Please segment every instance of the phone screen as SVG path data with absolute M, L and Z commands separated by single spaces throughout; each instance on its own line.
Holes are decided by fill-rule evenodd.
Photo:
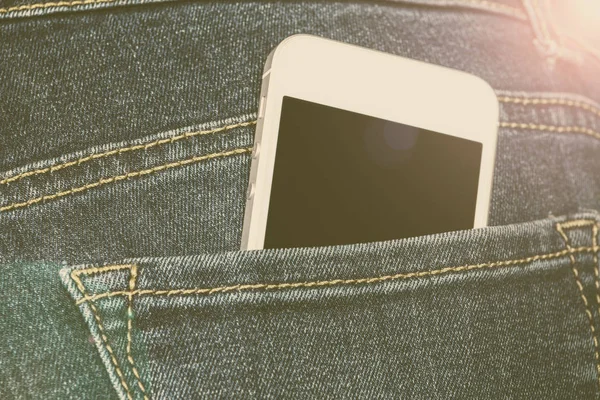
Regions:
M 289 97 L 284 97 L 282 107 L 265 239 L 264 248 L 307 247 L 359 243 L 396 239 L 473 228 L 474 222 L 482 149 L 482 143 Z

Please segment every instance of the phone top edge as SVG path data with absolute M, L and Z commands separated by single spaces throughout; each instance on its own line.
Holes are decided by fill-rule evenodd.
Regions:
M 242 250 L 264 249 L 270 196 L 272 172 L 275 154 L 266 154 L 265 147 L 276 150 L 277 132 L 281 116 L 281 102 L 285 96 L 297 98 L 439 132 L 453 136 L 464 137 L 456 133 L 462 128 L 468 131 L 482 130 L 482 140 L 478 140 L 483 146 L 480 170 L 481 175 L 478 189 L 476 213 L 472 228 L 481 228 L 487 226 L 489 215 L 498 130 L 498 120 L 500 108 L 495 91 L 489 83 L 477 75 L 454 69 L 354 45 L 306 34 L 289 36 L 269 53 L 263 71 L 260 99 L 266 98 L 264 118 L 256 125 L 255 142 L 261 146 L 261 155 L 252 158 L 250 183 L 255 184 L 256 192 L 252 199 L 247 199 L 242 236 Z M 419 97 L 431 96 L 440 92 L 447 93 L 451 84 L 457 95 L 452 103 L 447 95 L 445 100 L 449 109 L 438 118 L 444 123 L 435 123 L 430 114 L 438 115 L 442 102 L 432 97 L 428 120 L 420 118 L 422 123 L 415 123 L 414 119 L 399 117 L 393 118 L 380 114 L 366 112 L 359 107 L 344 107 L 345 102 L 335 103 L 332 99 L 347 96 L 358 97 L 349 91 L 332 93 L 328 85 L 320 87 L 310 79 L 318 76 L 318 67 L 328 63 L 341 64 L 336 58 L 337 50 L 358 59 L 363 53 L 368 60 L 402 64 L 399 59 L 411 66 L 408 71 L 421 71 L 424 76 L 438 76 L 446 69 L 448 82 L 437 80 L 439 87 L 427 82 L 420 88 L 427 92 Z M 468 120 L 459 126 L 458 117 L 447 119 L 454 109 L 461 109 L 460 118 L 466 119 L 468 106 L 478 106 L 476 111 L 470 110 L 478 123 Z M 415 92 L 412 88 L 404 94 L 398 95 L 399 103 L 396 108 L 407 106 L 403 101 Z M 307 73 L 300 68 L 293 68 L 294 74 L 285 68 L 299 62 L 311 66 Z M 466 81 L 468 88 L 462 91 L 455 90 Z M 363 73 L 358 77 L 364 81 L 369 76 Z M 310 43 L 318 43 L 317 49 L 311 49 Z M 310 56 L 314 51 L 326 57 Z M 421 109 L 425 103 L 418 98 Z M 377 72 L 369 71 L 376 79 Z M 336 51 L 328 53 L 333 46 Z M 373 97 L 373 92 L 369 92 L 369 96 Z M 266 146 L 264 141 L 272 143 Z
M 391 59 L 401 59 L 408 63 L 416 65 L 427 69 L 452 71 L 456 76 L 461 75 L 466 79 L 474 78 L 481 81 L 481 83 L 495 93 L 494 90 L 486 80 L 475 74 L 451 67 L 435 64 L 376 49 L 369 48 L 354 44 L 342 42 L 336 40 L 315 35 L 301 33 L 292 35 L 281 41 L 268 55 L 263 71 L 263 75 L 273 69 L 273 66 L 279 63 L 286 51 L 293 49 L 293 51 L 300 50 L 298 54 L 302 52 L 309 46 L 313 46 L 314 49 L 325 47 L 335 48 L 335 52 L 340 51 L 358 52 L 370 55 L 367 57 L 379 57 Z M 320 64 L 323 61 L 317 58 L 303 57 L 298 59 L 298 61 L 308 62 Z

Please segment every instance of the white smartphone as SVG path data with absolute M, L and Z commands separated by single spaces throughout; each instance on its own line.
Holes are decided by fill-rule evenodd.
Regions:
M 499 109 L 494 90 L 483 80 L 470 74 L 309 35 L 296 35 L 283 40 L 269 56 L 264 70 L 243 231 L 242 249 L 254 249 L 322 246 L 380 241 L 486 226 L 492 186 Z

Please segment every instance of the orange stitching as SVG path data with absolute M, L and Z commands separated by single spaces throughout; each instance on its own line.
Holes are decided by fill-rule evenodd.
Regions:
M 94 160 L 138 150 L 146 150 L 153 147 L 162 145 L 197 136 L 220 132 L 248 126 L 256 124 L 257 120 L 253 120 L 208 130 L 188 132 L 172 137 L 112 150 L 87 156 L 60 164 L 54 164 L 50 166 L 25 172 L 4 178 L 0 181 L 0 185 L 7 184 L 32 176 L 55 172 L 67 168 L 79 165 Z M 498 100 L 502 102 L 526 105 L 562 105 L 582 109 L 590 112 L 600 117 L 600 108 L 594 106 L 581 101 L 577 101 L 560 98 L 533 98 L 509 96 L 499 96 Z
M 114 155 L 118 155 L 129 152 L 139 150 L 146 150 L 153 147 L 171 143 L 184 139 L 231 130 L 237 128 L 256 124 L 256 121 L 249 121 L 230 125 L 228 125 L 213 129 L 200 131 L 188 132 L 172 137 L 112 150 L 87 156 L 71 161 L 60 164 L 55 164 L 48 167 L 33 170 L 25 172 L 0 180 L 0 185 L 7 184 L 28 177 L 57 171 L 74 166 L 79 166 L 80 164 Z
M 93 302 L 90 302 L 89 304 L 95 319 L 102 339 L 106 349 L 108 351 L 112 363 L 115 368 L 117 374 L 129 400 L 132 400 L 132 396 L 123 374 L 119 366 L 118 360 L 116 358 L 112 348 L 109 343 L 103 327 L 100 316 Z M 86 296 L 86 291 L 85 287 L 78 276 L 83 273 L 87 274 L 87 270 L 76 270 L 71 272 L 71 279 L 75 282 L 78 289 L 83 296 Z M 110 271 L 124 268 L 106 268 Z
M 214 129 L 203 131 L 189 132 L 176 136 L 147 143 L 112 150 L 87 156 L 71 161 L 60 164 L 55 164 L 44 168 L 28 171 L 12 176 L 0 180 L 0 185 L 6 184 L 20 180 L 30 176 L 40 175 L 57 171 L 82 164 L 94 160 L 138 150 L 146 149 L 161 145 L 178 141 L 182 139 L 229 130 L 240 127 L 256 124 L 256 121 L 248 121 L 239 124 L 229 125 Z M 556 98 L 549 99 L 537 98 L 523 98 L 507 96 L 499 96 L 498 101 L 503 102 L 526 105 L 562 105 L 579 108 L 586 110 L 600 116 L 600 109 L 586 103 Z M 543 130 L 560 133 L 569 132 L 583 133 L 591 136 L 600 139 L 600 133 L 584 127 L 568 126 L 539 125 L 527 123 L 505 122 L 501 122 L 500 127 Z M 0 212 L 5 211 L 4 207 L 0 207 Z
M 254 284 L 242 284 L 209 288 L 176 289 L 170 290 L 149 290 L 151 289 L 107 292 L 84 297 L 76 301 L 77 304 L 109 297 L 120 296 L 155 295 L 177 296 L 182 295 L 209 295 L 217 293 L 225 293 L 235 291 L 266 290 L 274 290 L 319 287 L 378 283 L 390 281 L 433 276 L 456 272 L 498 267 L 519 265 L 536 261 L 552 259 L 575 253 L 591 252 L 595 249 L 591 247 L 583 247 L 579 248 L 571 248 L 554 253 L 537 255 L 518 259 L 455 267 L 449 267 L 427 271 L 404 273 L 375 277 L 352 279 L 341 279 L 317 281 L 268 284 L 264 283 Z
M 81 270 L 77 270 L 77 275 L 90 275 L 105 272 L 115 271 L 120 270 L 131 269 L 131 265 L 113 265 L 109 266 L 99 267 L 94 267 Z
M 574 275 L 576 284 L 578 288 L 585 307 L 585 311 L 590 325 L 594 348 L 594 356 L 596 361 L 597 379 L 598 385 L 600 386 L 600 348 L 595 327 L 590 305 L 584 292 L 584 288 L 579 275 L 579 272 L 576 267 L 576 260 L 573 253 L 570 253 L 569 256 L 571 263 L 572 270 Z M 556 229 L 565 243 L 567 249 L 571 249 L 570 241 L 563 228 L 564 225 L 558 224 L 556 225 Z M 592 251 L 597 252 L 598 250 L 597 246 L 593 243 Z M 591 221 L 596 225 L 595 221 Z
M 133 296 L 129 294 L 128 299 L 128 318 L 127 325 L 128 329 L 127 336 L 127 358 L 130 364 L 138 385 L 142 392 L 144 397 L 144 400 L 148 400 L 148 396 L 145 389 L 144 385 L 142 383 L 140 375 L 137 369 L 133 358 L 131 349 L 132 341 L 132 333 L 133 309 L 132 305 L 133 301 Z M 130 271 L 129 290 L 134 292 L 136 283 L 137 273 L 137 265 L 131 265 Z
M 504 96 L 499 96 L 498 99 L 501 102 L 518 104 L 525 105 L 559 105 L 577 108 L 590 112 L 600 117 L 600 108 L 582 101 L 578 101 L 561 98 L 530 98 L 526 97 Z
M 529 123 L 509 122 L 500 122 L 499 126 L 506 128 L 512 128 L 532 130 L 536 130 L 560 133 L 579 133 L 588 135 L 597 139 L 600 139 L 600 133 L 588 128 L 579 126 L 559 126 L 555 125 L 533 124 Z
M 598 252 L 596 241 L 593 247 L 586 247 L 572 248 L 568 246 L 566 250 L 547 254 L 540 254 L 524 258 L 464 266 L 443 268 L 435 270 L 399 274 L 368 278 L 353 279 L 288 283 L 272 284 L 254 284 L 225 286 L 210 288 L 164 290 L 135 290 L 135 283 L 137 272 L 137 265 L 117 265 L 99 268 L 91 268 L 84 270 L 72 271 L 71 276 L 83 273 L 89 274 L 114 270 L 130 269 L 129 291 L 117 291 L 91 295 L 84 294 L 86 289 L 80 290 L 83 297 L 75 303 L 79 304 L 89 301 L 91 302 L 98 299 L 124 295 L 129 297 L 130 304 L 134 295 L 190 295 L 224 293 L 232 291 L 285 289 L 360 284 L 374 284 L 389 281 L 421 277 L 434 276 L 453 272 L 468 271 L 486 268 L 495 268 L 505 266 L 515 266 L 536 261 L 554 259 L 568 255 L 573 259 L 573 254 L 592 252 Z M 128 357 L 133 369 L 134 363 L 131 354 L 131 326 L 128 322 Z M 586 220 L 567 222 L 575 227 L 576 223 L 589 222 Z M 134 372 L 140 385 L 139 374 L 136 367 Z M 145 390 L 142 385 L 140 387 L 145 395 Z M 130 310 L 129 314 L 131 322 L 132 313 Z M 588 303 L 584 296 L 584 303 Z M 73 278 L 79 284 L 78 279 Z
M 250 152 L 253 148 L 239 148 L 233 150 L 205 155 L 192 157 L 192 158 L 170 163 L 139 171 L 130 172 L 125 174 L 103 179 L 93 183 L 59 192 L 51 195 L 46 195 L 31 199 L 27 201 L 18 203 L 14 203 L 0 207 L 0 212 L 5 212 L 15 209 L 27 207 L 37 203 L 55 199 L 82 192 L 111 183 L 142 176 L 168 169 L 187 165 L 210 159 L 235 155 Z
M 562 228 L 565 229 L 569 229 L 587 227 L 593 227 L 597 225 L 596 221 L 592 220 L 581 219 L 579 220 L 573 220 L 562 223 L 561 224 Z
M 53 7 L 71 7 L 79 5 L 93 4 L 112 3 L 118 0 L 77 0 L 73 1 L 65 1 L 42 3 L 37 3 L 33 4 L 16 6 L 5 8 L 0 8 L 0 14 L 19 11 L 38 9 L 48 8 Z

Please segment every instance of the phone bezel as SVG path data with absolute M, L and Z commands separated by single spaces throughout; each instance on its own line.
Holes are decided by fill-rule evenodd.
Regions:
M 497 135 L 499 107 L 495 93 L 489 84 L 479 77 L 459 71 L 310 35 L 294 35 L 281 42 L 269 56 L 264 71 L 247 200 L 242 237 L 242 250 L 262 249 L 264 245 L 283 96 L 288 96 L 475 141 L 483 143 L 474 224 L 474 228 L 486 226 L 491 195 Z

